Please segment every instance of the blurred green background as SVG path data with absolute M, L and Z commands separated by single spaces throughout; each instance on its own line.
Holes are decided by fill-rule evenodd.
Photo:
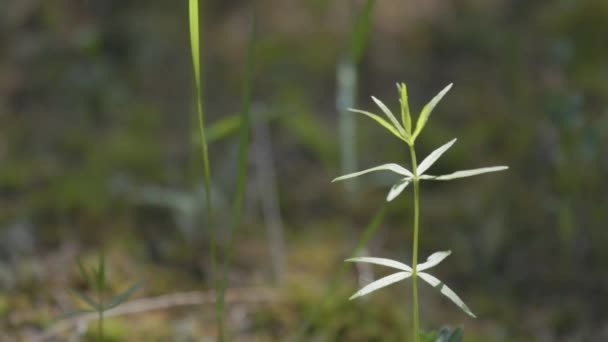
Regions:
M 328 300 L 325 294 L 334 276 L 383 202 L 394 177 L 388 174 L 369 175 L 352 184 L 329 183 L 338 174 L 389 162 L 408 163 L 406 147 L 367 119 L 357 116 L 351 121 L 338 113 L 347 105 L 378 112 L 368 96 L 375 95 L 396 111 L 398 104 L 395 82 L 407 82 L 411 109 L 415 113 L 450 81 L 456 85 L 436 109 L 418 144 L 420 157 L 456 136 L 460 141 L 432 168 L 434 173 L 492 165 L 510 165 L 509 172 L 422 187 L 421 259 L 438 250 L 452 249 L 453 253 L 434 273 L 461 295 L 479 318 L 473 321 L 429 288 L 422 288 L 421 317 L 424 329 L 463 325 L 466 341 L 608 341 L 608 277 L 604 261 L 608 259 L 608 185 L 608 1 L 596 0 L 518 1 L 478 0 L 375 1 L 371 10 L 368 29 L 364 10 L 369 2 L 353 0 L 258 0 L 258 23 L 252 103 L 253 126 L 243 224 L 236 238 L 236 261 L 230 273 L 231 288 L 249 299 L 228 301 L 228 322 L 235 341 L 281 341 L 300 329 L 311 307 L 319 308 L 305 330 L 304 341 L 398 341 L 410 336 L 410 290 L 402 282 L 359 301 L 346 301 L 356 288 L 386 270 L 350 268 Z M 186 1 L 82 0 L 3 0 L 0 6 L 0 341 L 36 341 L 57 324 L 52 319 L 79 305 L 65 289 L 86 288 L 73 261 L 78 255 L 91 264 L 101 248 L 107 252 L 110 288 L 118 292 L 139 279 L 146 285 L 135 297 L 144 298 L 196 290 L 209 291 L 210 277 L 198 135 L 194 112 Z M 228 239 L 237 171 L 238 117 L 250 26 L 250 2 L 210 0 L 204 5 L 204 94 L 220 252 Z M 191 341 L 215 337 L 212 303 L 150 310 L 109 320 L 107 333 L 116 341 Z M 367 245 L 368 254 L 406 260 L 411 256 L 411 190 L 386 206 L 386 216 Z M 48 340 L 61 340 L 83 334 L 74 327 L 66 327 Z

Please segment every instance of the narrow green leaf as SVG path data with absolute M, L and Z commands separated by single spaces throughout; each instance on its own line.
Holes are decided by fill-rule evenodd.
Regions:
M 371 118 L 388 130 L 394 135 L 400 139 L 404 141 L 409 143 L 407 138 L 404 136 L 394 127 L 385 120 L 379 116 L 370 112 L 365 111 L 356 109 L 348 108 L 349 111 L 365 115 Z
M 431 268 L 435 266 L 445 259 L 445 258 L 451 254 L 450 250 L 446 251 L 442 251 L 436 252 L 431 255 L 427 258 L 427 261 L 417 266 L 417 271 L 422 271 Z
M 403 124 L 407 133 L 411 135 L 412 133 L 412 127 L 411 116 L 409 108 L 408 97 L 407 92 L 407 88 L 405 83 L 397 84 L 397 86 L 400 93 L 401 115 Z
M 110 299 L 103 309 L 105 310 L 109 310 L 119 305 L 132 296 L 135 292 L 139 290 L 143 284 L 141 281 L 140 281 L 123 292 Z
M 372 95 L 372 100 L 376 103 L 389 119 L 392 124 L 398 131 L 403 137 L 408 137 L 408 135 L 404 129 L 390 110 L 385 104 L 373 96 Z
M 199 26 L 199 15 L 198 0 L 189 0 L 189 13 L 190 35 L 191 50 L 194 73 L 196 88 L 200 90 L 200 57 Z
M 358 291 L 349 298 L 350 301 L 354 299 L 365 295 L 392 284 L 407 278 L 411 276 L 412 272 L 399 272 L 388 276 L 384 277 L 369 284 Z
M 347 262 L 354 262 L 369 263 L 373 264 L 380 265 L 408 272 L 412 272 L 412 268 L 407 265 L 397 261 L 391 259 L 372 257 L 354 257 L 356 258 L 351 258 L 344 260 Z
M 438 176 L 428 175 L 424 175 L 419 178 L 429 180 L 450 180 L 460 178 L 464 178 L 486 173 L 502 171 L 509 169 L 509 166 L 494 166 L 492 167 L 487 167 L 469 170 L 465 170 L 457 171 L 453 173 L 445 175 Z
M 200 135 L 202 162 L 203 160 L 203 172 L 205 192 L 205 204 L 207 215 L 207 224 L 209 231 L 209 254 L 211 266 L 211 276 L 216 298 L 216 310 L 217 328 L 221 333 L 223 330 L 223 314 L 219 307 L 220 298 L 218 269 L 217 264 L 217 253 L 215 232 L 214 215 L 211 196 L 211 175 L 207 141 L 204 118 L 202 88 L 201 85 L 200 38 L 199 29 L 200 25 L 199 16 L 199 0 L 189 0 L 189 25 L 191 50 L 193 70 L 195 85 L 195 94 L 198 123 L 198 130 Z
M 413 174 L 408 170 L 397 164 L 391 163 L 386 164 L 375 167 L 361 171 L 345 175 L 336 178 L 331 182 L 334 182 L 352 178 L 365 174 L 372 172 L 379 171 L 391 171 L 404 176 L 409 177 L 413 177 Z
M 70 289 L 69 291 L 74 295 L 82 300 L 90 306 L 96 310 L 100 310 L 100 307 L 98 303 L 85 293 L 74 289 Z
M 369 32 L 371 27 L 373 10 L 375 2 L 375 0 L 367 0 L 365 4 L 357 16 L 352 32 L 351 41 L 351 56 L 354 63 L 358 64 L 361 60 L 366 47 L 369 36 Z
M 419 176 L 423 175 L 425 171 L 429 169 L 438 159 L 444 153 L 455 143 L 457 139 L 454 139 L 449 142 L 443 145 L 432 152 L 420 163 L 417 170 Z
M 387 196 L 387 202 L 391 201 L 399 195 L 407 186 L 410 182 L 411 178 L 406 178 L 402 179 L 392 186 Z
M 96 281 L 97 281 L 97 288 L 100 293 L 103 293 L 105 289 L 105 257 L 103 252 L 100 252 L 99 256 Z
M 84 266 L 80 258 L 77 257 L 76 260 L 77 265 L 82 278 L 86 281 L 90 289 L 94 290 L 96 288 L 93 279 L 89 273 Z
M 252 1 L 250 37 L 247 52 L 247 59 L 245 69 L 245 77 L 243 82 L 242 95 L 242 108 L 240 115 L 241 122 L 238 155 L 238 171 L 236 192 L 233 204 L 232 225 L 228 243 L 228 250 L 226 254 L 226 260 L 223 269 L 223 275 L 219 289 L 220 293 L 218 306 L 219 312 L 224 313 L 225 301 L 225 292 L 228 285 L 230 269 L 234 255 L 235 243 L 235 236 L 241 225 L 242 211 L 245 195 L 248 173 L 249 149 L 250 115 L 251 96 L 252 90 L 254 59 L 255 55 L 257 20 L 255 6 L 255 1 Z M 225 333 L 223 324 L 221 324 L 219 335 L 219 341 L 224 341 L 225 337 Z
M 477 318 L 472 312 L 454 291 L 452 291 L 449 287 L 433 276 L 427 273 L 420 272 L 417 275 L 424 280 L 429 284 L 437 289 L 444 295 L 447 297 L 463 310 L 466 313 L 472 317 Z
M 451 88 L 453 84 L 452 83 L 447 86 L 432 99 L 428 104 L 424 106 L 418 118 L 415 131 L 412 137 L 412 140 L 415 140 L 419 134 L 420 134 L 432 112 L 435 107 L 444 96 Z
M 74 311 L 63 314 L 59 316 L 54 320 L 57 321 L 58 321 L 67 319 L 80 316 L 83 315 L 94 313 L 97 311 L 95 310 L 76 310 L 78 311 Z

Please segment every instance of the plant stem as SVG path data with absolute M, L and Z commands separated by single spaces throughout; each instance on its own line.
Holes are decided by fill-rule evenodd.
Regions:
M 103 334 L 104 315 L 103 309 L 100 309 L 99 313 L 98 328 L 98 336 L 99 342 L 103 342 L 104 339 Z
M 419 182 L 417 170 L 417 160 L 414 146 L 413 143 L 410 147 L 410 151 L 412 167 L 414 187 L 414 232 L 413 243 L 412 266 L 412 279 L 413 301 L 413 321 L 414 341 L 419 342 L 419 315 L 418 302 L 417 279 L 417 270 L 418 248 L 419 217 Z

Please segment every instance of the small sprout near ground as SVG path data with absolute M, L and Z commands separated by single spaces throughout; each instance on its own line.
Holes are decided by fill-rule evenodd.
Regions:
M 87 308 L 70 312 L 59 317 L 59 319 L 66 319 L 86 314 L 97 313 L 98 321 L 98 330 L 97 335 L 98 341 L 104 341 L 104 313 L 118 306 L 124 302 L 130 297 L 142 286 L 142 282 L 138 282 L 124 291 L 114 296 L 108 300 L 105 300 L 106 282 L 106 278 L 105 257 L 103 253 L 100 253 L 97 266 L 88 271 L 84 265 L 78 257 L 76 260 L 81 277 L 85 280 L 90 290 L 93 290 L 96 294 L 96 298 L 91 297 L 85 292 L 74 289 L 69 289 L 73 295 L 81 300 L 86 304 Z

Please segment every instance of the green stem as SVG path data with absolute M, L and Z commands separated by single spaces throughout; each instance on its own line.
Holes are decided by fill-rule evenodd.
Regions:
M 410 145 L 410 151 L 412 167 L 412 171 L 414 175 L 413 183 L 414 187 L 414 232 L 413 243 L 412 266 L 412 278 L 413 300 L 413 321 L 414 341 L 419 342 L 419 315 L 418 302 L 417 279 L 418 242 L 419 224 L 419 182 L 417 168 L 417 162 L 415 150 L 413 145 Z
M 103 342 L 104 339 L 103 334 L 104 314 L 103 310 L 101 310 L 99 311 L 98 330 L 98 338 L 100 342 Z

